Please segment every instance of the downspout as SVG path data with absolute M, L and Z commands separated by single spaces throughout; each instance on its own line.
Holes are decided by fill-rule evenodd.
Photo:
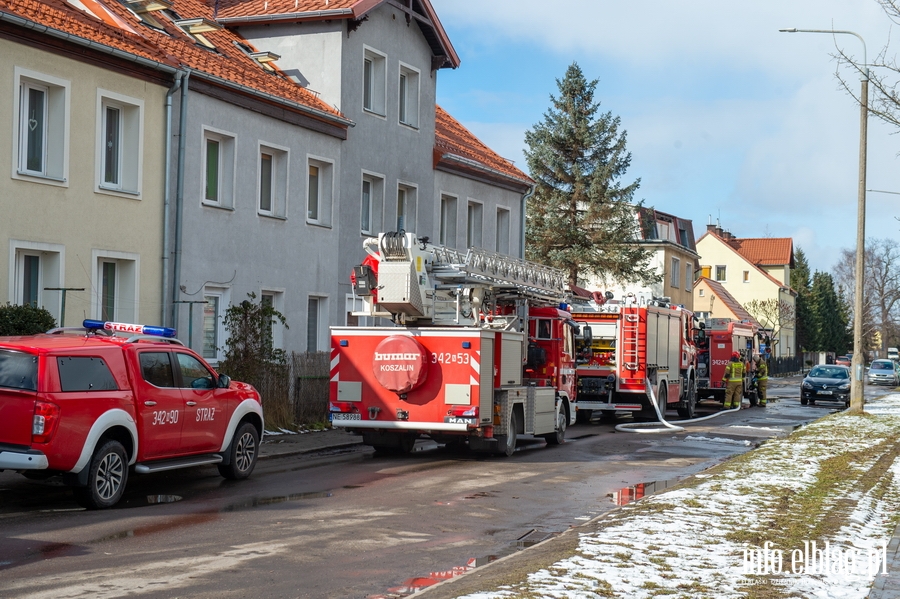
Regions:
M 162 282 L 161 323 L 165 326 L 169 325 L 166 321 L 168 313 L 167 306 L 167 297 L 169 281 L 169 242 L 170 232 L 169 228 L 170 212 L 171 154 L 172 110 L 172 96 L 181 88 L 184 72 L 179 71 L 175 73 L 175 83 L 167 92 L 165 102 L 165 110 L 164 191 L 163 237 L 162 270 Z
M 520 215 L 521 219 L 520 248 L 519 256 L 521 259 L 525 259 L 525 245 L 526 223 L 526 214 L 527 200 L 533 196 L 536 188 L 533 184 L 523 196 L 521 202 L 521 210 Z
M 184 174 L 186 126 L 190 70 L 186 70 L 182 80 L 180 103 L 179 135 L 177 161 L 175 209 L 174 252 L 174 272 L 172 284 L 172 323 L 173 327 L 178 327 L 179 306 L 177 302 L 179 298 L 181 274 L 183 204 L 184 194 Z

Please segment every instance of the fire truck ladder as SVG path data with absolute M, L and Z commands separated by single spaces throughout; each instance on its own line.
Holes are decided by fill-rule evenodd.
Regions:
M 640 355 L 642 350 L 646 350 L 646 339 L 640 334 L 639 317 L 639 308 L 632 306 L 622 308 L 622 322 L 623 342 L 622 355 L 624 368 L 630 371 L 637 371 L 640 361 Z
M 478 248 L 471 248 L 464 254 L 455 249 L 439 246 L 433 246 L 432 276 L 441 283 L 451 285 L 478 284 L 492 286 L 502 293 L 502 289 L 515 290 L 517 294 L 553 302 L 564 301 L 567 294 L 566 277 L 564 272 L 558 269 L 488 251 Z

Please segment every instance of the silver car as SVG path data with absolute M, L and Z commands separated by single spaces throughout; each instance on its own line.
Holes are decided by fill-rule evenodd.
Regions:
M 900 374 L 898 374 L 895 364 L 892 360 L 883 359 L 873 361 L 868 371 L 868 384 L 873 385 L 878 385 L 880 384 L 889 385 L 893 387 L 900 386 Z

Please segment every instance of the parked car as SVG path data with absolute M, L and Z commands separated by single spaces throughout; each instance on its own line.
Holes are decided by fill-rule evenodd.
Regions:
M 872 385 L 885 384 L 895 387 L 900 385 L 900 374 L 898 374 L 896 363 L 888 359 L 879 359 L 873 361 L 868 371 L 868 383 Z
M 202 358 L 174 338 L 175 329 L 89 320 L 79 329 L 55 329 L 47 334 L 0 338 L 0 471 L 9 469 L 38 480 L 61 474 L 63 483 L 73 487 L 76 502 L 90 509 L 110 508 L 122 497 L 130 471 L 141 474 L 215 463 L 224 478 L 245 479 L 253 472 L 263 428 L 263 414 L 259 394 L 251 385 L 233 381 L 226 375 L 217 373 Z
M 837 365 L 849 367 L 851 366 L 851 357 L 846 355 L 842 356 L 839 356 L 835 359 L 834 364 Z
M 819 400 L 840 401 L 849 408 L 850 380 L 850 367 L 838 365 L 819 365 L 814 367 L 804 379 L 801 386 L 801 396 L 800 401 L 802 405 L 814 405 Z

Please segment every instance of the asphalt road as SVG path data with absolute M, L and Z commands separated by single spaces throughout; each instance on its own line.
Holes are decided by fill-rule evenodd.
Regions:
M 835 404 L 800 407 L 796 380 L 789 386 L 771 385 L 770 396 L 784 396 L 764 409 L 753 408 L 690 426 L 686 432 L 644 435 L 615 432 L 611 424 L 578 425 L 569 429 L 566 443 L 557 447 L 522 440 L 511 458 L 476 457 L 420 441 L 412 455 L 383 456 L 363 448 L 262 460 L 249 481 L 224 481 L 212 467 L 132 477 L 123 502 L 114 509 L 90 513 L 75 506 L 67 489 L 51 482 L 38 483 L 9 472 L 0 473 L 0 597 L 30 598 L 180 597 L 365 598 L 402 596 L 419 587 L 515 551 L 630 500 L 749 449 L 769 436 L 788 434 L 792 429 L 839 407 Z

